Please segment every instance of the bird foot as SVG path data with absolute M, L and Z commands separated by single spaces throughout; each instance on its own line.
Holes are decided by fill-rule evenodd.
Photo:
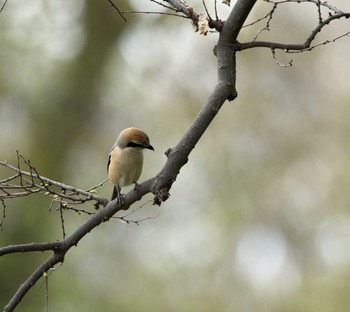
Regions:
M 140 185 L 138 183 L 134 182 L 134 186 L 135 184 L 134 189 L 134 193 L 138 193 L 140 189 Z
M 117 197 L 117 202 L 119 206 L 120 204 L 120 206 L 124 204 L 125 203 L 125 199 L 123 195 L 124 194 L 119 193 Z

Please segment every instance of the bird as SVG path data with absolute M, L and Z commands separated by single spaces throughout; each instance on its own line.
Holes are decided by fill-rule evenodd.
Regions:
M 143 165 L 143 150 L 148 149 L 154 151 L 154 149 L 150 142 L 148 135 L 142 130 L 131 126 L 130 128 L 124 129 L 118 136 L 109 156 L 107 167 L 108 177 L 110 181 L 114 184 L 111 200 L 118 198 L 118 202 L 123 203 L 124 199 L 121 193 L 121 189 L 134 183 L 135 185 L 135 191 L 139 190 L 137 182 L 141 174 Z

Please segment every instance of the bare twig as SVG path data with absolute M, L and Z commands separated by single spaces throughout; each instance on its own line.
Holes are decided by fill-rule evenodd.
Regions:
M 242 28 L 245 28 L 256 24 L 263 20 L 266 20 L 264 19 L 269 18 L 270 21 L 275 10 L 274 7 L 278 5 L 276 4 L 274 4 L 273 8 L 265 15 L 250 23 L 244 25 Z
M 63 202 L 60 202 L 59 207 L 60 218 L 61 224 L 61 225 L 63 240 L 66 236 L 64 221 L 63 211 L 64 207 L 62 203 Z
M 217 8 L 217 0 L 215 0 L 214 5 L 215 14 L 216 20 L 219 20 Z
M 321 1 L 319 0 L 317 0 L 316 7 L 317 5 L 317 10 L 318 14 L 319 24 L 321 24 L 323 20 L 322 16 L 321 7 Z
M 280 49 L 286 52 L 291 53 L 299 53 L 305 51 L 309 51 L 321 45 L 327 44 L 349 35 L 350 31 L 331 40 L 327 40 L 319 44 L 312 46 L 311 44 L 317 36 L 325 26 L 329 25 L 332 21 L 350 17 L 350 13 L 336 13 L 338 14 L 331 15 L 326 19 L 325 19 L 319 24 L 317 26 L 306 39 L 304 43 L 300 44 L 288 44 L 272 42 L 260 41 L 254 41 L 243 43 L 235 43 L 234 48 L 238 51 L 240 51 L 253 48 L 260 47 L 270 48 L 271 50 Z
M 115 10 L 120 16 L 123 20 L 125 22 L 127 22 L 126 18 L 124 17 L 122 13 L 119 9 L 113 2 L 112 0 L 107 0 L 109 3 Z
M 18 154 L 17 168 L 5 162 L 0 161 L 0 165 L 16 172 L 16 174 L 8 178 L 6 178 L 0 181 L 0 191 L 4 192 L 0 195 L 0 199 L 20 197 L 27 196 L 33 193 L 41 193 L 48 196 L 52 196 L 55 200 L 59 199 L 65 199 L 75 203 L 76 204 L 80 204 L 89 201 L 95 201 L 99 205 L 105 206 L 107 204 L 108 200 L 93 194 L 93 190 L 102 185 L 105 181 L 91 188 L 87 191 L 59 182 L 47 178 L 40 175 L 35 168 L 31 165 L 29 161 L 25 160 L 22 156 Z M 29 172 L 22 170 L 20 159 L 29 167 Z M 19 184 L 11 184 L 8 182 L 13 182 L 17 179 L 19 179 Z M 54 191 L 53 187 L 56 187 L 62 191 Z M 38 183 L 34 181 L 38 179 Z
M 198 25 L 199 15 L 200 14 L 195 13 L 191 7 L 187 7 L 184 3 L 174 0 L 163 0 L 170 4 L 177 12 L 180 12 L 186 16 L 186 17 L 191 19 L 194 25 Z
M 262 19 L 266 19 L 267 17 L 266 25 L 261 29 L 258 32 L 253 39 L 253 41 L 256 41 L 259 35 L 264 31 L 269 31 L 270 29 L 270 24 L 273 17 L 273 15 L 277 7 L 277 4 L 274 4 L 272 8 L 269 13 L 265 15 Z M 262 20 L 260 19 L 261 20 L 256 20 L 258 21 Z
M 271 51 L 273 59 L 274 59 L 277 64 L 278 65 L 282 67 L 291 67 L 293 62 L 293 60 L 290 60 L 288 64 L 284 64 L 279 61 L 276 58 L 275 51 L 273 48 Z
M 153 2 L 163 7 L 174 11 L 177 12 L 177 11 L 174 7 L 166 5 L 163 3 L 159 1 L 154 0 L 150 0 L 150 2 Z
M 175 13 L 164 12 L 158 11 L 138 11 L 132 10 L 134 11 L 121 11 L 121 13 L 126 14 L 138 14 L 155 15 L 163 15 L 179 17 L 188 19 L 187 18 L 189 17 L 185 16 Z
M 64 203 L 64 209 L 68 211 L 72 211 L 79 215 L 85 214 L 88 215 L 92 215 L 96 213 L 96 212 L 89 211 L 81 208 L 75 208 L 75 207 L 70 205 L 66 203 Z
M 0 231 L 4 230 L 3 229 L 3 223 L 5 219 L 6 215 L 6 205 L 4 199 L 0 198 L 0 200 L 2 208 L 2 214 L 0 222 Z
M 335 13 L 343 13 L 343 12 L 334 6 L 330 4 L 326 1 L 314 0 L 263 0 L 266 2 L 275 4 L 279 4 L 292 3 L 292 2 L 300 4 L 301 3 L 312 3 L 317 5 L 322 6 L 326 8 Z
M 134 209 L 122 216 L 120 216 L 112 217 L 117 219 L 123 223 L 128 224 L 133 223 L 137 225 L 139 225 L 141 222 L 159 217 L 159 213 L 158 215 L 146 217 L 141 219 L 133 220 L 129 219 L 129 216 L 133 215 L 136 212 L 141 209 L 146 205 L 152 202 L 151 200 L 150 200 L 146 202 Z
M 45 282 L 45 295 L 46 293 L 45 298 L 45 312 L 48 312 L 48 308 L 49 296 L 49 286 L 48 277 L 48 273 L 46 273 L 44 274 Z
M 202 3 L 204 7 L 206 13 L 209 19 L 209 20 L 213 20 L 212 19 L 210 15 L 206 5 L 205 0 L 202 0 Z
M 105 180 L 97 184 L 86 190 L 87 192 L 91 193 L 95 190 L 100 187 L 109 180 L 108 179 L 107 177 Z
M 5 0 L 1 7 L 0 8 L 0 12 L 1 14 L 6 5 L 8 0 Z

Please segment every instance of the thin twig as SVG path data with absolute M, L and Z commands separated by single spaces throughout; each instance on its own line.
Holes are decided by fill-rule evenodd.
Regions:
M 115 10 L 120 16 L 123 20 L 125 22 L 127 22 L 126 18 L 124 17 L 122 13 L 119 9 L 113 2 L 112 0 L 107 0 L 109 3 Z
M 215 0 L 214 5 L 215 14 L 216 20 L 219 20 L 217 9 L 217 0 Z
M 202 3 L 204 7 L 206 13 L 209 19 L 209 20 L 213 20 L 212 19 L 210 15 L 206 5 L 205 0 L 202 0 Z
M 49 295 L 48 274 L 46 274 L 48 273 L 44 274 L 45 280 L 45 312 L 48 312 Z
M 155 15 L 163 15 L 179 17 L 184 18 L 188 18 L 187 16 L 179 15 L 181 14 L 172 13 L 157 11 L 121 11 L 121 13 L 126 14 L 138 14 Z
M 5 200 L 1 198 L 0 198 L 2 209 L 2 216 L 0 222 L 0 231 L 4 230 L 3 229 L 3 224 L 6 217 L 6 207 Z
M 66 236 L 64 221 L 63 211 L 64 207 L 62 203 L 63 202 L 60 202 L 59 209 L 60 217 L 61 225 L 63 240 Z
M 331 22 L 335 20 L 338 20 L 342 18 L 350 18 L 350 13 L 338 13 L 340 14 L 331 15 L 326 19 L 323 20 L 322 23 L 317 25 L 317 26 L 306 39 L 304 43 L 300 44 L 288 44 L 272 42 L 260 41 L 254 41 L 243 43 L 237 43 L 233 46 L 237 51 L 241 51 L 247 49 L 259 47 L 263 47 L 273 49 L 273 50 L 277 49 L 281 49 L 288 53 L 298 53 L 311 50 L 318 46 L 327 44 L 331 42 L 334 42 L 339 39 L 349 35 L 350 32 L 347 32 L 331 40 L 327 40 L 321 43 L 312 46 L 311 44 L 314 40 L 316 38 L 317 34 L 321 32 L 321 30 Z
M 39 175 L 35 168 L 32 166 L 19 155 L 17 167 L 12 166 L 6 162 L 0 161 L 0 165 L 5 167 L 16 172 L 19 176 L 12 176 L 20 179 L 20 184 L 26 192 L 22 194 L 18 194 L 18 196 L 22 195 L 23 196 L 30 193 L 39 192 L 49 192 L 52 196 L 56 195 L 72 200 L 80 201 L 82 203 L 86 201 L 95 200 L 99 204 L 104 206 L 107 204 L 108 200 L 105 199 L 93 194 L 91 192 L 76 188 L 66 184 L 49 179 L 43 176 Z M 71 196 L 56 192 L 49 187 L 54 186 L 69 191 L 73 194 L 81 195 L 84 197 L 76 198 Z M 20 158 L 29 166 L 30 172 L 27 172 L 21 169 Z M 40 185 L 34 182 L 34 179 L 38 179 L 40 181 Z M 30 180 L 25 180 L 24 176 L 30 177 Z M 30 186 L 29 186 L 24 182 L 29 182 Z M 0 195 L 2 198 L 5 195 Z M 0 190 L 2 185 L 0 183 Z M 35 189 L 32 188 L 35 187 Z
M 0 12 L 1 14 L 3 10 L 6 5 L 8 0 L 5 0 L 1 7 L 0 8 Z
M 282 4 L 295 2 L 293 3 L 313 3 L 317 5 L 319 2 L 321 7 L 322 6 L 334 12 L 335 13 L 343 13 L 343 12 L 334 6 L 330 4 L 326 1 L 314 0 L 281 0 L 277 1 L 271 0 L 264 0 L 265 2 L 277 4 Z
M 322 18 L 321 7 L 321 2 L 322 1 L 318 0 L 317 1 L 316 5 L 318 14 L 319 24 L 321 24 L 323 20 Z
M 278 65 L 282 67 L 291 67 L 293 62 L 293 60 L 290 60 L 288 64 L 284 64 L 277 60 L 275 54 L 275 50 L 273 49 L 271 49 L 272 56 L 275 61 L 277 64 Z
M 154 0 L 150 0 L 150 2 L 153 2 L 168 9 L 172 10 L 176 12 L 177 12 L 177 10 L 171 6 L 168 6 L 161 2 Z
M 253 39 L 253 41 L 256 41 L 259 35 L 264 31 L 269 31 L 270 29 L 270 24 L 272 20 L 273 16 L 274 13 L 277 7 L 277 4 L 274 4 L 272 9 L 270 11 L 264 18 L 267 18 L 266 25 L 261 29 L 258 32 Z
M 133 223 L 137 225 L 138 225 L 142 222 L 150 219 L 154 219 L 160 216 L 158 215 L 146 217 L 142 219 L 136 220 L 131 220 L 127 218 L 136 212 L 141 209 L 146 205 L 152 202 L 151 200 L 147 201 L 141 205 L 134 209 L 122 216 L 118 216 L 112 217 L 116 219 L 117 219 L 123 223 L 128 224 Z
M 195 26 L 196 25 L 198 24 L 199 15 L 193 11 L 193 8 L 190 8 L 181 2 L 179 2 L 175 0 L 163 0 L 165 1 L 175 8 L 177 11 L 182 13 L 187 17 L 191 19 Z
M 105 183 L 110 179 L 106 178 L 105 180 L 95 185 L 90 188 L 89 188 L 85 191 L 90 192 L 91 192 L 104 185 L 104 183 Z

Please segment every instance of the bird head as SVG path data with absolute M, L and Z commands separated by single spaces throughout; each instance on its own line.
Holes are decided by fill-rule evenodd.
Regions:
M 149 138 L 145 132 L 140 129 L 133 127 L 124 130 L 120 133 L 118 137 L 115 145 L 116 145 L 122 149 L 130 147 L 134 148 L 143 149 L 149 149 L 154 151 L 154 149 L 151 144 L 150 146 L 150 142 Z

